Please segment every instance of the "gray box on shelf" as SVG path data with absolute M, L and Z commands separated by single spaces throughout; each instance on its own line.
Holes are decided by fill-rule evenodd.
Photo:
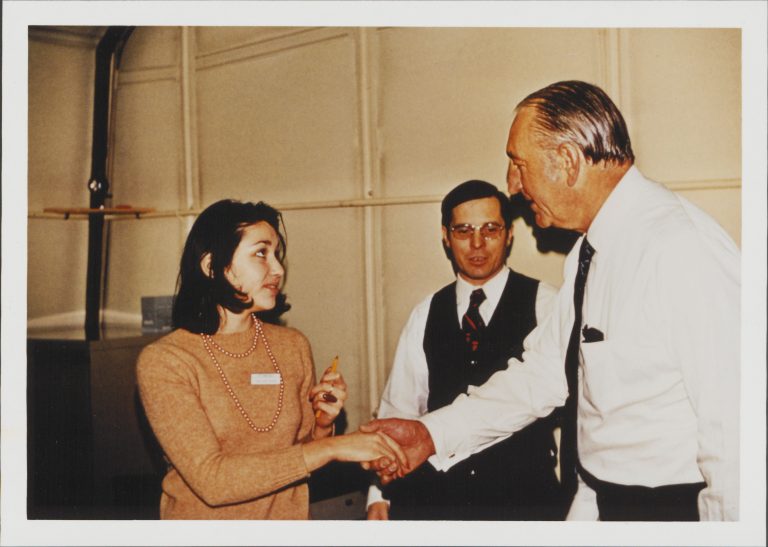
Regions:
M 172 312 L 173 296 L 152 296 L 148 297 L 141 297 L 142 321 L 142 332 L 147 333 L 152 333 L 169 332 L 172 328 Z

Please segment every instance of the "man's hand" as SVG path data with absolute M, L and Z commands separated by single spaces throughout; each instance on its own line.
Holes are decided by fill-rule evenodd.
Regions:
M 381 501 L 373 503 L 368 507 L 367 516 L 367 520 L 389 520 L 389 504 L 385 501 Z
M 382 432 L 398 443 L 407 456 L 408 466 L 401 469 L 396 462 L 383 458 L 362 463 L 363 469 L 374 469 L 379 476 L 382 484 L 386 485 L 394 479 L 410 472 L 415 469 L 436 452 L 431 436 L 425 426 L 420 421 L 391 418 L 374 420 L 360 427 L 362 432 Z

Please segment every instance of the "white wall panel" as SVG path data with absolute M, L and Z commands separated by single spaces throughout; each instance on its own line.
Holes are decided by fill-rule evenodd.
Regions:
M 196 52 L 198 56 L 204 56 L 240 48 L 249 48 L 255 43 L 263 42 L 286 36 L 309 31 L 304 27 L 228 27 L 198 27 L 194 29 L 196 44 Z
M 173 26 L 165 27 L 136 27 L 130 37 L 123 51 L 121 62 L 121 69 L 127 71 L 143 70 L 178 65 L 180 61 L 180 52 L 179 48 L 180 36 L 180 28 Z
M 55 34 L 43 37 L 48 41 L 40 41 L 37 33 L 30 32 L 28 56 L 29 64 L 28 97 L 28 206 L 30 211 L 41 210 L 46 207 L 87 207 L 89 202 L 88 182 L 90 170 L 94 51 L 88 42 L 73 43 L 68 40 L 63 41 Z M 87 254 L 87 225 L 75 220 L 31 220 L 28 224 L 28 253 L 27 315 L 29 319 L 71 313 L 84 309 Z
M 600 84 L 599 75 L 603 73 L 605 58 L 597 30 L 585 29 L 542 30 L 538 29 L 463 29 L 437 28 L 425 29 L 389 28 L 378 31 L 380 75 L 379 135 L 382 156 L 383 190 L 387 195 L 442 194 L 463 180 L 480 177 L 501 187 L 505 184 L 506 164 L 505 147 L 514 107 L 527 94 L 555 80 L 579 78 Z
M 111 222 L 109 228 L 110 243 L 109 248 L 107 282 L 105 289 L 105 309 L 111 310 L 133 315 L 140 321 L 141 311 L 140 300 L 142 296 L 173 295 L 182 249 L 179 244 L 187 234 L 183 220 L 173 218 L 143 219 L 137 220 L 124 220 Z
M 93 50 L 83 47 L 75 47 L 31 41 L 29 47 L 29 63 L 34 69 L 29 72 L 28 158 L 29 196 L 29 208 L 33 209 L 46 207 L 87 206 L 89 198 L 87 186 L 90 170 L 91 133 L 93 93 Z
M 288 202 L 359 197 L 359 141 L 354 42 L 348 34 L 304 46 L 264 54 L 199 70 L 197 78 L 199 162 L 203 205 L 224 197 Z
M 362 246 L 362 209 L 331 210 L 333 209 L 286 211 L 284 217 L 288 236 L 285 291 L 293 308 L 283 317 L 289 326 L 300 329 L 311 342 L 318 376 L 329 365 L 334 356 L 340 356 L 340 369 L 349 387 L 349 399 L 345 405 L 351 425 L 356 428 L 368 410 L 365 337 L 364 262 Z
M 86 223 L 74 220 L 69 221 L 42 219 L 29 219 L 28 226 L 27 266 L 27 319 L 34 319 L 72 313 L 85 308 L 88 228 Z
M 114 204 L 127 203 L 137 206 L 148 206 L 160 210 L 173 210 L 179 208 L 183 187 L 183 160 L 181 112 L 179 82 L 172 80 L 160 80 L 121 86 L 116 98 L 115 133 L 111 178 Z
M 661 181 L 697 181 L 718 179 L 741 179 L 741 138 L 740 31 L 736 29 L 635 29 L 621 31 L 628 34 L 625 71 L 629 76 L 630 103 L 625 107 L 638 165 L 646 175 Z

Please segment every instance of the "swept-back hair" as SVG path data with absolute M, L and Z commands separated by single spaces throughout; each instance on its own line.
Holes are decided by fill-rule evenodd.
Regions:
M 517 105 L 516 110 L 526 107 L 534 108 L 536 115 L 534 123 L 539 134 L 552 147 L 564 142 L 572 142 L 580 148 L 585 157 L 594 164 L 604 161 L 619 164 L 635 162 L 629 135 L 624 118 L 614 103 L 603 90 L 596 86 L 582 81 L 561 81 L 550 85 L 529 95 Z
M 196 219 L 187 238 L 181 258 L 176 293 L 173 304 L 172 319 L 174 328 L 183 328 L 192 332 L 212 334 L 219 329 L 220 318 L 217 305 L 239 314 L 250 307 L 252 302 L 247 295 L 233 287 L 223 273 L 231 264 L 234 253 L 241 240 L 245 228 L 262 221 L 266 222 L 276 231 L 279 241 L 275 254 L 282 264 L 287 250 L 281 212 L 262 202 L 254 203 L 225 199 L 210 205 Z M 264 311 L 265 319 L 274 321 L 290 307 L 285 301 L 285 296 L 280 292 L 275 309 Z M 201 268 L 201 261 L 206 254 L 210 254 L 210 267 L 207 273 Z

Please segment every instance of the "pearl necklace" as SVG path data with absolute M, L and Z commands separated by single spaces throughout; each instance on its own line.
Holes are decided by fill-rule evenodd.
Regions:
M 270 432 L 275 426 L 282 410 L 285 386 L 280 369 L 268 343 L 266 336 L 264 335 L 261 323 L 255 316 L 252 315 L 256 331 L 251 347 L 245 352 L 239 354 L 226 351 L 213 341 L 210 335 L 201 332 L 203 344 L 213 363 L 226 389 L 238 410 L 250 427 L 257 432 Z M 240 402 L 216 358 L 211 348 L 215 348 L 219 351 L 228 356 L 234 358 L 243 358 L 249 355 L 255 350 L 259 336 L 263 339 L 265 349 L 275 371 L 280 376 L 279 392 L 276 411 L 269 425 L 262 427 L 256 426 Z
M 257 345 L 260 329 L 256 317 L 252 314 L 251 316 L 255 329 L 252 343 L 249 349 L 242 353 L 234 353 L 226 350 L 213 341 L 212 337 L 209 335 L 204 335 L 204 339 L 217 350 L 227 356 L 233 358 L 244 358 L 251 354 L 255 349 Z

